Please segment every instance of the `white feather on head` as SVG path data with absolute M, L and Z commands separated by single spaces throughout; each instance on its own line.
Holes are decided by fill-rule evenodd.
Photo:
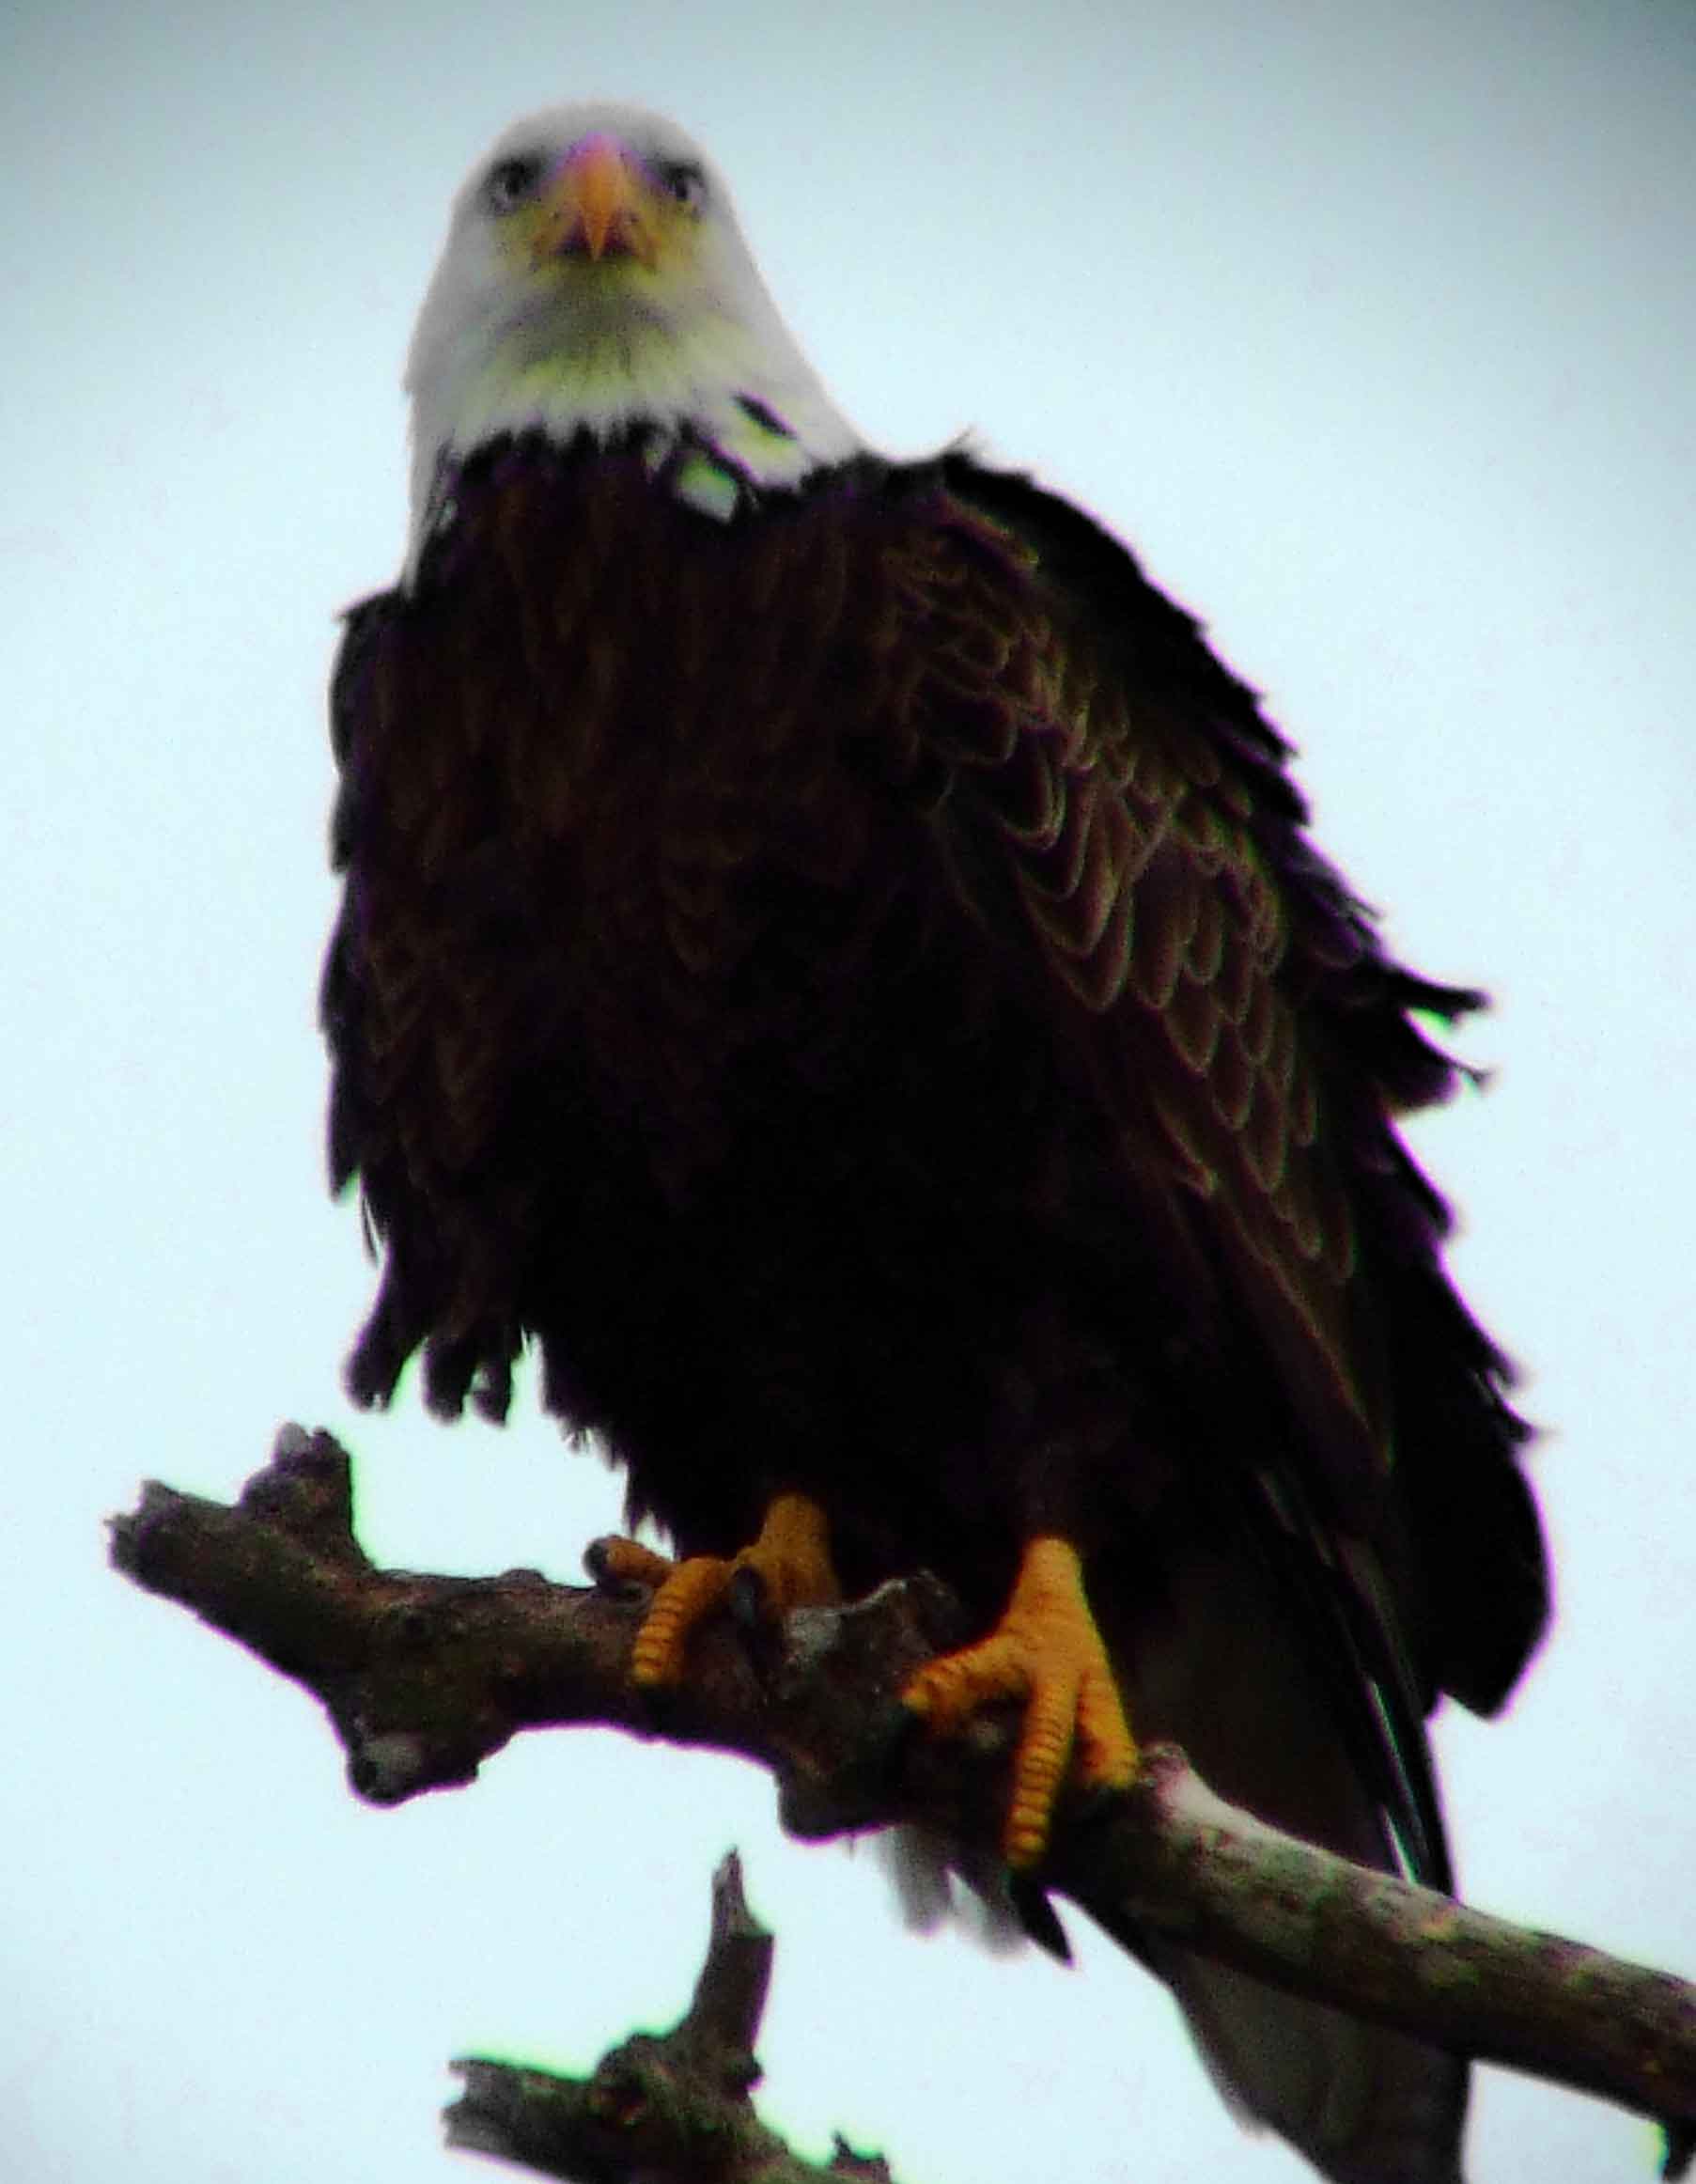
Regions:
M 645 422 L 662 435 L 693 430 L 759 483 L 783 486 L 862 450 L 865 444 L 834 405 L 779 316 L 744 242 L 724 179 L 690 136 L 665 118 L 630 105 L 599 101 L 554 107 L 513 123 L 473 171 L 455 200 L 446 242 L 419 314 L 404 378 L 412 405 L 411 573 L 432 523 L 445 476 L 479 446 L 506 434 L 535 429 L 564 443 L 585 429 L 602 439 Z M 538 176 L 555 173 L 579 147 L 594 137 L 613 138 L 646 174 L 699 176 L 699 188 L 674 242 L 654 263 L 529 262 L 512 244 L 512 208 L 499 202 L 496 179 L 533 162 Z

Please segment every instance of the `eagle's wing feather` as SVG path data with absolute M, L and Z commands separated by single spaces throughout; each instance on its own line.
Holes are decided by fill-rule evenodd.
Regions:
M 1188 618 L 1146 585 L 1121 548 L 1034 488 L 957 464 L 922 554 L 906 550 L 902 586 L 927 673 L 907 687 L 891 771 L 927 795 L 934 840 L 963 907 L 1019 963 L 1054 1037 L 1115 1127 L 1128 1207 L 1193 1332 L 1192 1376 L 1245 1389 L 1238 1449 L 1197 1448 L 1195 1497 L 1213 1515 L 1202 1536 L 1169 1537 L 1161 1554 L 1179 1636 L 1162 1640 L 1138 1613 L 1135 1577 L 1104 1572 L 1097 1610 L 1139 1729 L 1180 1736 L 1220 1789 L 1344 1854 L 1448 1888 L 1453 1880 L 1423 1718 L 1446 1680 L 1476 1698 L 1530 1647 L 1544 1614 L 1533 1516 L 1514 1459 L 1523 1430 L 1505 1402 L 1507 1367 L 1467 1315 L 1438 1262 L 1447 1214 L 1393 1132 L 1393 1115 L 1444 1095 L 1454 1069 L 1408 1019 L 1410 1006 L 1452 1018 L 1479 997 L 1416 980 L 1386 959 L 1366 913 L 1306 844 L 1282 743 Z M 1460 2061 L 1287 1997 L 1130 1931 L 1119 1936 L 1166 1976 L 1222 2090 L 1348 2184 L 1451 2184 L 1467 2083 Z M 1494 1605 L 1468 1599 L 1422 1521 L 1443 1497 L 1468 1521 L 1521 1504 L 1531 1553 L 1520 1592 Z M 1458 1449 L 1425 1438 L 1432 1414 L 1462 1422 Z
M 1306 1514 L 1281 1508 L 1284 1525 L 1319 1522 L 1377 1541 L 1416 1659 L 1382 1664 L 1420 1712 L 1446 1687 L 1475 1707 L 1498 1704 L 1539 1630 L 1547 1606 L 1535 1510 L 1516 1461 L 1526 1430 L 1506 1401 L 1512 1370 L 1467 1312 L 1439 1264 L 1448 1211 L 1394 1131 L 1395 1115 L 1445 1097 L 1457 1074 L 1408 1011 L 1451 1019 L 1479 1004 L 1477 993 L 1418 979 L 1386 956 L 1368 913 L 1309 844 L 1282 741 L 1186 616 L 1144 580 L 1129 554 L 1080 513 L 1024 482 L 955 458 L 942 474 L 934 522 L 903 548 L 902 589 L 912 622 L 901 653 L 926 661 L 884 730 L 883 763 L 927 794 L 939 853 L 965 906 L 1022 970 L 1056 1040 L 1117 1128 L 1127 1193 L 1198 1334 L 1225 1370 L 1247 1333 L 1287 1391 Z M 1346 1583 L 1361 1617 L 1383 1624 L 1373 1583 Z M 1298 1498 L 1273 1467 L 1266 1487 L 1276 1505 Z M 1483 1542 L 1502 1564 L 1481 1584 Z

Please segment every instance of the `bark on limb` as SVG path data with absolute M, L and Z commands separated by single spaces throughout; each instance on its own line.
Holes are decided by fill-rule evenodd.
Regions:
M 635 2034 L 607 2052 L 585 2081 L 557 2076 L 484 2057 L 457 2062 L 466 2091 L 445 2114 L 449 2146 L 492 2155 L 571 2184 L 623 2184 L 634 2175 L 650 2184 L 832 2184 L 855 2177 L 866 2184 L 896 2184 L 880 2158 L 854 2154 L 839 2138 L 834 2158 L 824 2167 L 803 2161 L 758 2119 L 749 2095 L 759 2075 L 755 2052 L 774 1942 L 746 1906 L 738 1857 L 732 1851 L 714 1873 L 709 1942 L 690 2010 L 668 2034 Z
M 903 1580 L 846 1609 L 798 1612 L 778 1633 L 716 1620 L 696 1635 L 687 1685 L 657 1701 L 630 1683 L 625 1667 L 646 1597 L 552 1584 L 533 1570 L 475 1581 L 376 1569 L 352 1538 L 349 1460 L 335 1441 L 290 1427 L 233 1508 L 148 1484 L 136 1512 L 114 1522 L 113 1560 L 138 1583 L 191 1608 L 320 1698 L 345 1747 L 354 1791 L 379 1804 L 464 1783 L 519 1730 L 592 1723 L 739 1754 L 775 1774 L 785 1826 L 811 1838 L 898 1820 L 919 1821 L 980 1852 L 992 1850 L 1004 1801 L 1009 1733 L 989 1722 L 955 1742 L 917 1735 L 897 1696 L 917 1666 L 961 1635 L 958 1605 L 932 1578 Z M 1064 1807 L 1043 1882 L 1070 1896 L 1112 1930 L 1154 1929 L 1259 1977 L 1456 2050 L 1604 2097 L 1661 2122 L 1668 2131 L 1668 2176 L 1683 2176 L 1696 2144 L 1696 1988 L 1569 1942 L 1515 1927 L 1286 1837 L 1211 1796 L 1174 1748 L 1156 1748 L 1130 1791 Z

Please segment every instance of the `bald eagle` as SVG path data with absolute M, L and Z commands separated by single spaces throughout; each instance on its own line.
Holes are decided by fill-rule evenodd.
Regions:
M 623 1545 L 612 1564 L 655 1584 L 631 1671 L 650 1684 L 686 1674 L 689 1632 L 747 1569 L 774 1615 L 927 1565 L 958 1590 L 979 1635 L 920 1673 L 905 1699 L 941 1735 L 1011 1695 L 1025 1708 L 1004 1848 L 1010 1866 L 1036 1868 L 1063 1781 L 1126 1782 L 1141 1739 L 1175 1738 L 1222 1794 L 1346 1856 L 1446 1888 L 1452 1877 L 1424 1721 L 1445 1692 L 1486 1712 L 1508 1694 L 1546 1619 L 1544 1552 L 1505 1364 L 1444 1274 L 1445 1208 L 1396 1133 L 1395 1116 L 1443 1098 L 1455 1070 L 1413 1018 L 1455 1019 L 1480 999 L 1397 966 L 1361 903 L 1310 843 L 1284 742 L 1197 628 L 1086 513 L 962 451 L 895 463 L 874 453 L 829 398 L 769 300 L 713 164 L 671 123 L 628 107 L 577 105 L 517 123 L 466 181 L 412 344 L 412 533 L 399 583 L 350 613 L 332 694 L 342 902 L 324 973 L 334 1184 L 358 1183 L 382 1275 L 348 1373 L 360 1401 L 384 1403 L 416 1353 L 433 1410 L 506 1414 L 515 1358 L 534 1346 L 546 1409 L 609 1449 L 678 1559 Z M 1454 2184 L 1466 2094 L 1466 2064 L 1147 1941 L 1136 1945 L 1172 1988 L 1218 2082 L 1339 2184 Z

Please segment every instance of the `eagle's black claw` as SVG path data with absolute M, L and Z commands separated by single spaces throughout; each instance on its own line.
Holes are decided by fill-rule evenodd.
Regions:
M 624 1583 L 614 1575 L 609 1567 L 608 1551 L 611 1541 L 603 1537 L 591 1540 L 583 1551 L 582 1559 L 586 1573 L 597 1587 L 603 1590 L 617 1590 Z
M 657 1587 L 657 1582 L 629 1567 L 626 1552 L 632 1544 L 617 1536 L 603 1536 L 591 1541 L 583 1552 L 583 1564 L 597 1590 L 616 1600 L 629 1601 L 650 1596 Z
M 759 1571 L 755 1568 L 744 1565 L 736 1571 L 728 1589 L 728 1607 L 735 1621 L 741 1631 L 750 1632 L 761 1630 L 770 1617 L 768 1588 Z
M 909 1755 L 925 1735 L 925 1726 L 920 1715 L 897 1698 L 875 1709 L 867 1724 L 864 1744 L 869 1767 L 882 1784 L 893 1784 L 903 1770 Z

